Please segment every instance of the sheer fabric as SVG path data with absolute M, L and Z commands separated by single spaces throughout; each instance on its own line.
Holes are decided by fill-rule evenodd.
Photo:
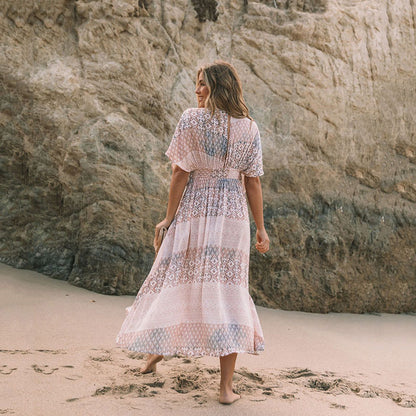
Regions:
M 239 119 L 231 118 L 229 139 L 227 134 L 228 118 L 227 113 L 217 110 L 213 118 L 206 108 L 190 108 L 182 114 L 166 154 L 171 161 L 191 174 L 174 219 L 170 226 L 153 265 L 132 306 L 125 309 L 127 314 L 116 340 L 117 344 L 130 350 L 164 355 L 221 356 L 235 352 L 256 354 L 264 349 L 263 333 L 253 301 L 249 293 L 248 275 L 249 269 L 250 235 L 248 207 L 242 182 L 242 174 L 253 177 L 263 175 L 262 153 L 260 136 L 257 124 L 249 119 Z

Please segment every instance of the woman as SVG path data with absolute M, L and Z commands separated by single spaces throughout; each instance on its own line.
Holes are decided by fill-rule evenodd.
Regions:
M 190 108 L 183 113 L 166 154 L 172 162 L 172 173 L 166 217 L 155 228 L 155 242 L 161 227 L 169 227 L 151 270 L 139 291 L 133 305 L 127 309 L 127 316 L 115 341 L 121 346 L 131 350 L 149 353 L 147 361 L 141 373 L 156 371 L 156 364 L 166 355 L 202 356 L 207 355 L 219 356 L 221 372 L 219 402 L 229 404 L 241 397 L 232 391 L 232 380 L 237 354 L 245 352 L 255 354 L 264 349 L 263 333 L 253 301 L 249 294 L 248 280 L 250 241 L 249 218 L 245 192 L 257 227 L 255 248 L 262 253 L 269 251 L 269 239 L 264 227 L 262 193 L 259 176 L 263 174 L 261 145 L 258 127 L 251 118 L 243 99 L 241 83 L 234 67 L 222 60 L 198 69 L 196 91 L 199 108 Z

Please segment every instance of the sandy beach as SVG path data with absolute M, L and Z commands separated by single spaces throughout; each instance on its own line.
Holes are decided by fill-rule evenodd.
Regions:
M 237 359 L 234 386 L 243 398 L 230 406 L 218 404 L 219 360 L 215 357 L 188 358 L 184 357 L 168 358 L 159 363 L 157 373 L 143 375 L 138 372 L 144 355 L 121 349 L 115 345 L 115 338 L 125 315 L 125 307 L 132 304 L 134 296 L 107 296 L 88 291 L 28 270 L 19 270 L 0 263 L 1 300 L 0 353 L 0 414 L 25 416 L 166 415 L 321 415 L 370 415 L 395 416 L 416 414 L 416 315 L 367 314 L 363 315 L 330 313 L 326 315 L 257 308 L 264 332 L 266 344 L 265 351 L 259 355 L 240 354 Z

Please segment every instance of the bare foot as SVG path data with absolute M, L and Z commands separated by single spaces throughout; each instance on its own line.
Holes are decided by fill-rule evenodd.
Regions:
M 235 394 L 231 389 L 231 392 L 224 393 L 220 393 L 219 402 L 222 404 L 231 404 L 235 402 L 237 400 L 241 398 L 242 397 L 238 394 Z
M 144 374 L 157 371 L 156 370 L 156 364 L 163 359 L 163 356 L 161 355 L 153 354 L 149 354 L 146 362 L 145 366 L 140 369 L 140 371 L 143 375 Z

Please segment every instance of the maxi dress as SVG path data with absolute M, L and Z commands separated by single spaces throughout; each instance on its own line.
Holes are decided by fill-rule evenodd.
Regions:
M 139 290 L 132 306 L 126 308 L 126 316 L 116 340 L 119 346 L 133 351 L 170 356 L 178 355 L 191 356 L 223 356 L 234 352 L 256 354 L 264 349 L 264 337 L 254 303 L 249 293 L 250 226 L 248 209 L 242 175 L 253 177 L 263 175 L 262 151 L 259 131 L 256 122 L 247 118 L 238 119 L 230 116 L 230 130 L 228 139 L 228 113 L 218 109 L 212 117 L 210 111 L 204 108 L 189 108 L 182 114 L 166 154 L 171 161 L 191 174 L 173 220 L 163 241 L 150 272 Z

